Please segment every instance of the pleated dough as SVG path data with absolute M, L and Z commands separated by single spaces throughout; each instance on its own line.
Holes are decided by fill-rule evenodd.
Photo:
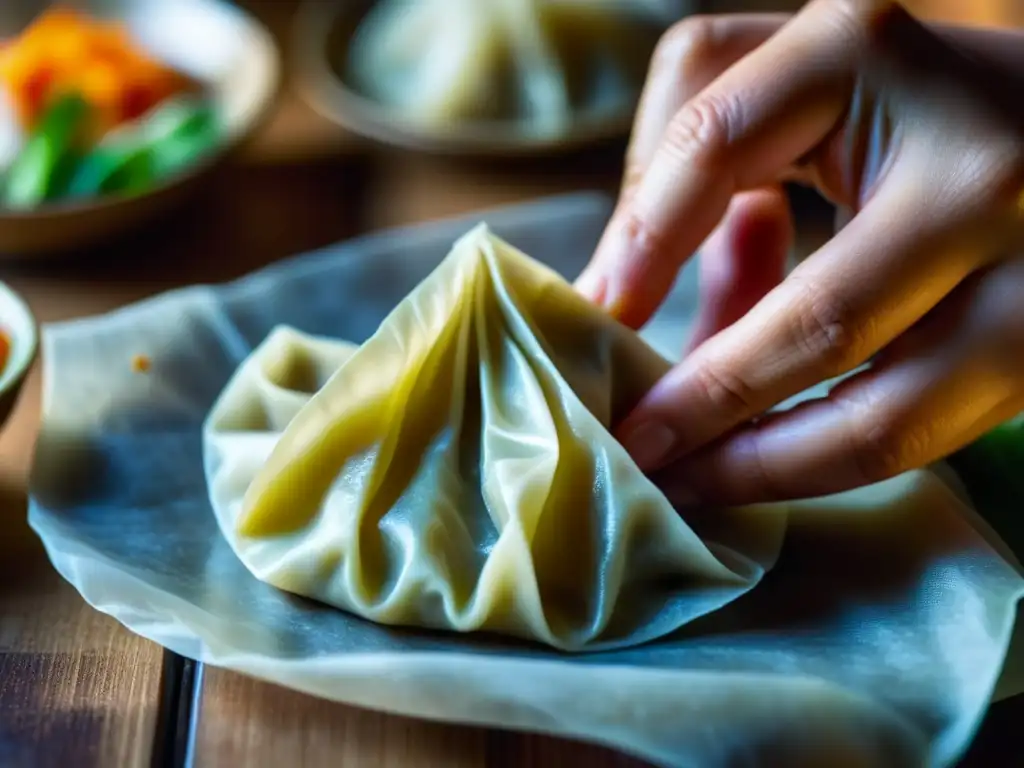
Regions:
M 635 0 L 382 0 L 368 15 L 356 33 L 349 53 L 348 70 L 358 90 L 416 122 L 438 127 L 462 120 L 518 120 L 535 132 L 562 131 L 573 118 L 583 115 L 599 116 L 630 109 L 638 94 L 660 26 L 658 14 L 646 3 Z
M 777 555 L 785 518 L 778 508 L 765 507 L 688 515 L 715 535 L 699 536 L 608 432 L 670 365 L 632 332 L 580 298 L 562 278 L 502 241 L 482 225 L 462 238 L 442 264 L 385 319 L 375 335 L 358 347 L 280 327 L 244 362 L 212 410 L 205 427 L 207 475 L 220 527 L 243 562 L 259 579 L 384 624 L 509 634 L 574 652 L 632 645 L 665 635 L 735 599 L 755 585 Z

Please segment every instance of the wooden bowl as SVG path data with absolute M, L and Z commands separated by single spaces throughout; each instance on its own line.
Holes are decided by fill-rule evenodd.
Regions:
M 182 174 L 168 180 L 143 195 L 128 197 L 110 196 L 84 202 L 46 204 L 30 211 L 0 210 L 0 258 L 37 257 L 95 245 L 149 221 L 183 201 L 236 146 L 252 134 L 270 107 L 279 82 L 280 58 L 270 34 L 251 16 L 221 0 L 77 0 L 63 5 L 82 9 L 92 15 L 122 19 L 138 42 L 151 53 L 206 85 L 219 109 L 224 126 L 223 140 L 216 150 Z M 1 0 L 0 5 L 0 39 L 16 35 L 51 3 L 40 0 Z
M 292 48 L 299 89 L 311 107 L 328 119 L 354 133 L 379 143 L 432 154 L 470 156 L 513 156 L 540 155 L 578 150 L 589 145 L 624 137 L 631 127 L 636 99 L 618 111 L 598 116 L 581 116 L 572 122 L 568 130 L 554 134 L 524 131 L 524 122 L 514 120 L 468 121 L 436 127 L 422 125 L 404 118 L 400 111 L 381 104 L 363 93 L 350 82 L 345 70 L 352 42 L 361 22 L 377 0 L 306 0 L 296 15 Z M 652 49 L 664 26 L 652 20 L 645 32 L 649 34 Z
M 7 337 L 10 346 L 7 359 L 0 373 L 0 426 L 5 424 L 16 402 L 29 370 L 36 356 L 38 345 L 38 334 L 36 321 L 24 300 L 4 283 L 0 283 L 0 331 Z

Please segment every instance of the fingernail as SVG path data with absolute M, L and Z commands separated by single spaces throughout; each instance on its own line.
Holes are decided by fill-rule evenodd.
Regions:
M 662 423 L 651 421 L 639 425 L 630 431 L 623 439 L 623 445 L 638 466 L 643 471 L 651 471 L 657 469 L 668 457 L 676 443 L 676 436 L 670 428 Z
M 622 296 L 611 293 L 606 289 L 603 306 L 607 314 L 616 320 L 623 322 L 626 309 L 626 306 Z
M 575 290 L 585 298 L 599 306 L 603 303 L 606 283 L 606 279 L 598 270 L 591 266 L 585 269 L 577 279 L 574 284 Z
M 606 303 L 608 298 L 607 293 L 609 281 L 609 271 L 607 267 L 618 263 L 624 244 L 622 229 L 617 216 L 613 215 L 601 238 L 593 255 L 590 263 L 581 275 L 576 284 L 579 290 L 588 289 L 588 295 L 595 299 L 597 293 L 601 292 L 600 304 Z

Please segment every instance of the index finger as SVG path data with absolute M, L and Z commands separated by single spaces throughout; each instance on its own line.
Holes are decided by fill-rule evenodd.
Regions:
M 595 254 L 587 279 L 597 288 L 592 293 L 608 311 L 630 326 L 642 326 L 664 299 L 679 269 L 718 224 L 734 194 L 772 182 L 822 141 L 841 118 L 851 89 L 862 29 L 869 27 L 869 17 L 891 3 L 845 0 L 814 0 L 761 46 L 738 61 L 692 99 L 673 118 L 635 192 L 618 208 Z
M 627 151 L 621 198 L 628 198 L 632 190 L 641 180 L 657 150 L 666 129 L 673 117 L 685 104 L 730 66 L 766 41 L 790 18 L 790 14 L 738 14 L 713 16 L 692 16 L 675 25 L 660 41 L 652 59 L 649 73 L 639 103 Z

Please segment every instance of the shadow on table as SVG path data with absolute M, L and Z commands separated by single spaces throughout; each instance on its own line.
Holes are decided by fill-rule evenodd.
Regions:
M 7 612 L 3 607 L 10 596 L 24 601 L 35 592 L 52 589 L 56 575 L 49 563 L 42 544 L 27 524 L 27 496 L 23 490 L 5 483 L 0 485 L 0 531 L 4 531 L 0 539 L 0 620 Z M 0 754 L 0 765 L 7 765 L 3 760 Z M 0 649 L 2 645 L 2 632 L 0 632 Z M 0 674 L 0 683 L 4 677 Z
M 100 709 L 83 706 L 84 702 L 59 701 L 52 694 L 52 687 L 44 682 L 72 675 L 81 680 L 97 673 L 95 659 L 86 656 L 74 664 L 70 655 L 34 653 L 0 654 L 0 717 L 0 766 L 60 766 L 99 767 L 99 746 L 104 728 L 104 714 Z
M 196 750 L 210 765 L 279 765 L 302 755 L 303 766 L 362 765 L 381 760 L 390 764 L 483 766 L 487 768 L 550 767 L 579 764 L 596 768 L 644 768 L 649 764 L 595 745 L 538 735 L 452 725 L 378 713 L 322 700 L 221 670 L 207 668 L 196 732 Z

